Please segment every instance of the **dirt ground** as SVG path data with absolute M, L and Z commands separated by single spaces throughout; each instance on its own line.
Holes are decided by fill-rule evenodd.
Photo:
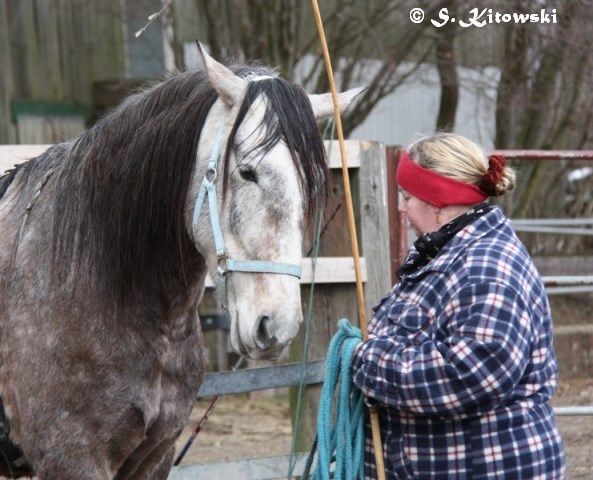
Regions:
M 202 431 L 198 436 L 182 463 L 186 464 L 216 462 L 229 460 L 289 454 L 291 445 L 291 427 L 287 393 L 282 392 L 272 397 L 237 395 L 222 398 Z M 558 417 L 558 423 L 565 446 L 568 466 L 567 479 L 593 480 L 593 416 Z M 561 383 L 553 402 L 554 406 L 593 405 L 593 379 L 575 379 Z M 208 402 L 201 400 L 194 410 L 190 423 L 182 435 L 178 445 L 179 450 L 207 408 Z
M 569 295 L 552 295 L 549 297 L 554 326 L 577 325 L 590 324 L 593 317 L 593 294 L 573 294 Z
M 567 478 L 589 480 L 593 478 L 593 416 L 560 416 L 557 420 L 561 435 L 564 442 L 568 467 Z M 553 406 L 593 406 L 593 379 L 574 379 L 569 381 L 560 381 L 559 387 L 553 402 Z
M 287 392 L 283 390 L 274 396 L 250 395 L 231 395 L 222 397 L 185 457 L 181 464 L 209 463 L 221 461 L 289 454 L 291 447 L 292 432 Z M 194 409 L 191 419 L 177 443 L 177 452 L 180 450 L 208 407 L 209 401 L 201 398 Z

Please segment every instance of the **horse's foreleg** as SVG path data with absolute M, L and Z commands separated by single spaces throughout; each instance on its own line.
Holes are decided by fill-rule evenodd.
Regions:
M 129 459 L 137 465 L 132 471 L 128 471 L 124 468 L 118 472 L 117 480 L 165 480 L 173 463 L 175 448 L 175 437 L 173 439 L 162 441 L 147 452 L 137 452 Z M 141 462 L 137 463 L 138 456 L 144 456 Z
M 162 458 L 160 462 L 156 464 L 152 471 L 146 478 L 148 480 L 166 480 L 168 477 L 173 464 L 175 453 L 175 446 L 173 445 L 169 450 Z

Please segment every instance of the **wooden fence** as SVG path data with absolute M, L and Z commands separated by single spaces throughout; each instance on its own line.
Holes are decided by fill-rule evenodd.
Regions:
M 37 109 L 47 109 L 48 105 L 60 107 L 91 104 L 91 85 L 97 81 L 124 77 L 126 72 L 125 33 L 122 23 L 125 13 L 125 2 L 118 0 L 104 0 L 100 2 L 48 0 L 5 0 L 0 3 L 0 70 L 2 77 L 0 81 L 0 140 L 4 142 L 15 142 L 54 141 L 80 131 L 81 121 L 56 115 L 49 126 L 47 116 L 31 115 L 19 115 L 14 100 L 26 100 L 29 106 L 35 105 Z

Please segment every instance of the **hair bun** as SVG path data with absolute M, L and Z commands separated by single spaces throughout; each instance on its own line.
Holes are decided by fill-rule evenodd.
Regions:
M 497 186 L 503 177 L 506 164 L 505 158 L 501 155 L 491 155 L 488 157 L 489 163 L 489 167 L 487 171 L 483 176 L 478 186 L 483 192 L 489 196 L 498 196 L 499 194 Z

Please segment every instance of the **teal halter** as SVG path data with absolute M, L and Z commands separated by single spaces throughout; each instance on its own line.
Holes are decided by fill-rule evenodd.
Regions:
M 300 279 L 302 271 L 300 265 L 267 261 L 229 259 L 226 249 L 219 216 L 216 188 L 217 171 L 218 163 L 221 153 L 221 149 L 223 126 L 223 121 L 221 120 L 206 172 L 196 200 L 192 223 L 196 227 L 207 195 L 208 198 L 209 210 L 218 266 L 217 270 L 219 279 L 225 288 L 225 278 L 228 272 L 263 273 L 269 273 L 290 275 Z

